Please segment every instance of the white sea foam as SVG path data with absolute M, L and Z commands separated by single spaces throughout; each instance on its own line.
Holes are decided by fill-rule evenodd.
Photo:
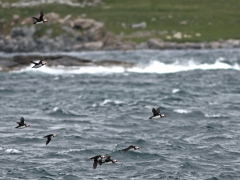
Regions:
M 86 149 L 74 149 L 70 148 L 70 149 L 65 151 L 57 152 L 57 154 L 66 154 L 70 152 L 77 152 L 85 150 Z
M 229 69 L 240 70 L 240 68 L 238 64 L 230 65 L 219 60 L 216 60 L 214 64 L 203 63 L 203 64 L 198 63 L 192 60 L 190 60 L 186 63 L 182 63 L 177 61 L 171 64 L 167 64 L 156 60 L 148 64 L 142 65 L 137 65 L 131 68 L 127 68 L 116 66 L 111 67 L 95 66 L 73 67 L 63 67 L 65 66 L 51 67 L 45 66 L 37 69 L 31 68 L 31 66 L 24 68 L 19 71 L 13 71 L 16 72 L 31 72 L 40 73 L 38 72 L 55 75 L 64 74 L 102 74 L 123 73 L 129 72 L 134 73 L 156 73 L 160 74 L 169 73 L 174 73 L 184 71 L 190 71 L 198 69 L 203 70 Z
M 101 104 L 100 102 L 100 106 L 103 106 L 109 103 L 113 103 L 119 105 L 117 104 L 122 104 L 125 102 L 118 100 L 105 99 Z
M 173 94 L 179 92 L 181 90 L 177 89 L 173 89 L 172 92 Z
M 203 115 L 206 117 L 211 117 L 209 118 L 214 117 L 221 117 L 221 115 L 219 114 L 207 114 L 207 113 Z
M 12 153 L 17 154 L 15 153 L 20 153 L 22 152 L 16 149 L 7 149 L 6 148 L 5 153 Z
M 53 111 L 55 112 L 59 110 L 59 108 L 58 107 L 54 107 Z
M 191 110 L 181 109 L 177 109 L 173 111 L 179 113 L 184 114 L 191 113 L 192 111 Z

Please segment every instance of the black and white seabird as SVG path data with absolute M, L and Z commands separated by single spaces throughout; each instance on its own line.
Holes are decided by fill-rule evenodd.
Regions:
M 93 164 L 93 168 L 96 169 L 98 163 L 101 167 L 102 163 L 102 159 L 107 157 L 104 155 L 98 155 L 96 156 L 95 156 L 89 159 L 93 159 L 94 160 Z
M 130 146 L 124 149 L 123 148 L 124 153 L 128 151 L 137 150 L 141 149 L 140 148 L 140 147 L 132 145 L 130 145 Z
M 111 156 L 107 156 L 107 157 L 103 163 L 106 164 L 110 164 L 118 162 L 119 161 L 115 159 L 111 159 Z
M 56 134 L 50 134 L 43 137 L 46 138 L 47 138 L 46 145 L 51 141 L 51 137 L 54 137 L 58 135 Z
M 24 123 L 24 119 L 22 116 L 20 119 L 20 122 L 17 122 L 18 126 L 16 127 L 14 127 L 20 129 L 25 128 L 30 126 L 30 124 L 26 124 Z
M 162 118 L 166 116 L 165 114 L 161 114 L 160 112 L 160 108 L 159 107 L 156 111 L 153 107 L 152 110 L 153 116 L 152 116 L 148 119 Z
M 41 9 L 39 18 L 33 17 L 32 17 L 34 21 L 33 24 L 39 24 L 48 22 L 48 20 L 47 19 L 43 19 L 44 14 L 42 10 Z
M 38 63 L 32 61 L 30 62 L 34 64 L 35 65 L 31 68 L 38 68 L 43 66 L 47 64 L 48 63 L 42 60 L 46 59 L 46 57 L 42 58 Z

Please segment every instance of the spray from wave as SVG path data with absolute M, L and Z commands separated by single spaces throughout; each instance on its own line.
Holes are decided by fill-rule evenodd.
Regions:
M 17 72 L 21 72 L 19 73 L 26 72 L 38 72 L 55 75 L 62 74 L 102 74 L 123 73 L 155 73 L 160 74 L 171 73 L 175 73 L 185 71 L 191 71 L 199 69 L 200 70 L 208 70 L 227 69 L 240 70 L 240 66 L 236 63 L 232 65 L 226 63 L 216 59 L 215 63 L 211 64 L 205 63 L 198 63 L 192 60 L 190 60 L 186 63 L 181 63 L 177 61 L 171 64 L 169 64 L 161 62 L 155 60 L 148 64 L 135 65 L 134 67 L 128 68 L 123 67 L 119 66 L 106 67 L 100 66 L 95 66 L 73 67 L 67 67 L 63 66 L 53 67 L 44 67 L 36 69 L 31 68 L 30 66 L 26 68 L 24 68 L 19 71 L 14 71 Z

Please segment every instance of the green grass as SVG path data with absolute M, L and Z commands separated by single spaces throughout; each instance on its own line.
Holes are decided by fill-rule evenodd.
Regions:
M 54 4 L 48 5 L 42 5 L 38 7 L 16 8 L 4 9 L 0 8 L 0 19 L 5 19 L 6 27 L 1 31 L 6 35 L 11 28 L 8 22 L 12 20 L 12 14 L 19 14 L 22 19 L 36 15 L 42 8 L 45 13 L 50 12 L 54 12 L 59 13 L 62 18 L 70 13 L 73 19 L 86 13 L 87 18 L 92 18 L 105 23 L 107 30 L 112 32 L 117 35 L 123 33 L 126 35 L 130 35 L 138 31 L 155 31 L 154 35 L 148 37 L 130 38 L 126 38 L 126 40 L 132 40 L 136 42 L 141 42 L 153 37 L 162 39 L 166 41 L 188 42 L 215 41 L 221 39 L 240 39 L 240 13 L 239 9 L 240 5 L 240 0 L 168 0 L 170 1 L 162 0 L 103 0 L 104 3 L 101 6 L 80 8 L 81 7 L 72 7 L 65 5 Z M 177 32 L 180 32 L 189 36 L 192 38 L 175 39 L 177 38 L 168 39 L 165 37 L 170 36 Z M 139 23 L 142 22 L 147 22 L 147 28 L 143 29 L 134 29 L 130 26 L 134 23 Z M 62 32 L 56 29 L 61 29 L 56 23 L 53 27 L 53 35 L 56 35 Z M 157 32 L 167 31 L 169 33 L 162 35 Z M 201 33 L 200 37 L 195 36 L 196 33 Z M 36 35 L 40 36 L 44 34 L 44 29 L 43 32 Z M 181 25 L 180 22 L 187 22 L 187 24 Z M 122 23 L 126 23 L 126 27 L 122 27 Z M 153 17 L 156 21 L 151 21 Z

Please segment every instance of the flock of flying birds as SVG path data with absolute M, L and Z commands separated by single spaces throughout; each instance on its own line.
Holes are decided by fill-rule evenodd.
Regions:
M 101 166 L 103 164 L 110 164 L 118 162 L 119 161 L 115 159 L 111 159 L 111 156 L 99 155 L 98 155 L 91 158 L 90 159 L 94 161 L 93 163 L 93 167 L 95 170 L 98 164 Z M 154 109 L 153 107 L 152 110 L 153 116 L 152 116 L 148 119 L 151 119 L 162 118 L 166 116 L 165 114 L 161 114 L 160 112 L 160 108 Z M 32 23 L 35 24 L 39 24 L 48 22 L 48 20 L 43 18 L 44 14 L 42 10 L 41 9 L 39 18 L 33 17 L 34 22 Z M 38 62 L 36 62 L 30 61 L 35 65 L 31 68 L 39 68 L 47 64 L 47 62 L 43 61 L 47 58 L 45 57 L 44 57 Z M 20 119 L 20 122 L 17 122 L 18 126 L 15 128 L 22 129 L 28 127 L 30 127 L 30 124 L 25 124 L 24 119 L 22 116 Z M 123 148 L 124 153 L 128 151 L 140 150 L 140 147 L 132 145 L 130 145 L 130 146 L 124 149 Z M 48 145 L 51 140 L 51 138 L 57 136 L 57 134 L 50 134 L 43 137 L 46 138 L 47 138 L 46 145 Z

